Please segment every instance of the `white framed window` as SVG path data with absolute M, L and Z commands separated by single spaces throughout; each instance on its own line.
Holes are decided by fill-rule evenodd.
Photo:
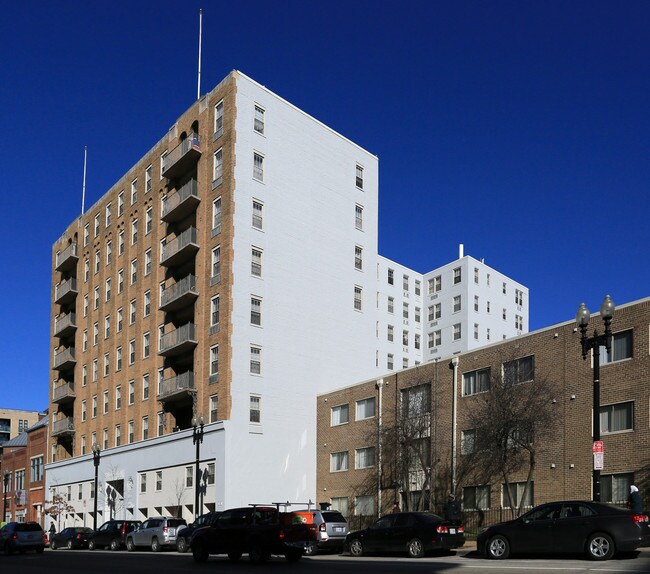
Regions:
M 251 275 L 258 277 L 262 277 L 262 250 L 258 248 L 253 246 L 251 249 Z
M 340 472 L 348 470 L 348 451 L 342 451 L 340 452 L 331 453 L 330 458 L 330 472 Z
M 209 372 L 210 376 L 217 375 L 219 372 L 219 350 L 218 345 L 215 345 L 210 348 L 210 368 Z
M 145 359 L 149 358 L 150 354 L 150 334 L 151 333 L 147 332 L 143 334 L 143 347 L 142 351 L 143 355 L 143 359 Z
M 634 412 L 634 401 L 628 401 L 615 404 L 606 405 L 600 407 L 600 422 L 601 432 L 604 434 L 614 433 L 633 430 Z
M 137 279 L 137 258 L 131 261 L 131 273 L 130 271 L 131 284 L 132 284 L 136 283 Z
M 167 156 L 168 155 L 168 151 L 166 150 L 161 154 L 160 159 L 160 172 L 159 177 L 162 181 L 163 177 L 163 169 L 165 165 Z
M 257 200 L 253 200 L 252 207 L 252 227 L 256 229 L 263 230 L 263 203 Z
M 122 367 L 122 348 L 123 347 L 119 346 L 116 349 L 116 371 L 121 371 Z
M 250 395 L 250 402 L 249 421 L 252 423 L 261 423 L 261 397 L 258 395 Z
M 481 485 L 479 486 L 469 486 L 463 488 L 462 501 L 462 506 L 464 510 L 485 510 L 490 508 L 490 485 Z
M 355 225 L 356 229 L 361 230 L 363 230 L 363 206 L 356 204 L 355 207 Z
M 212 217 L 212 228 L 213 236 L 221 232 L 222 216 L 222 201 L 221 197 L 217 197 L 213 202 Z
M 110 337 L 110 315 L 106 315 L 105 317 L 104 332 L 105 330 L 104 338 L 107 339 Z
M 153 226 L 153 209 L 150 205 L 150 207 L 148 207 L 145 213 L 145 234 L 147 234 L 151 233 Z
M 417 279 L 416 279 L 414 283 L 414 289 L 416 297 L 421 295 L 421 281 Z
M 214 152 L 213 159 L 213 187 L 219 186 L 222 182 L 223 174 L 223 151 L 221 147 L 220 149 Z
M 93 309 L 97 310 L 98 308 L 100 296 L 99 295 L 99 286 L 94 287 L 94 294 Z
M 150 165 L 146 168 L 145 173 L 145 193 L 149 193 L 151 191 L 152 187 L 152 166 Z
M 601 364 L 606 364 L 632 358 L 633 356 L 633 330 L 630 330 L 614 333 L 611 340 L 611 352 L 607 354 L 605 346 L 599 347 L 600 357 Z
M 142 378 L 142 399 L 146 401 L 149 397 L 149 374 L 144 374 Z
M 392 353 L 388 353 L 387 356 L 387 369 L 389 370 L 393 370 L 394 368 L 394 356 Z
M 601 475 L 601 501 L 603 502 L 619 504 L 623 505 L 627 503 L 630 487 L 633 483 L 634 477 L 633 473 L 619 473 L 617 474 Z
M 127 439 L 128 443 L 129 444 L 133 443 L 135 438 L 134 435 L 134 421 L 132 420 L 128 422 L 128 435 Z
M 458 295 L 453 297 L 453 312 L 457 312 L 461 311 L 461 297 L 462 296 Z
M 94 358 L 96 359 L 93 359 L 92 368 L 92 378 L 93 382 L 97 382 L 98 378 L 98 359 Z
M 394 270 L 389 268 L 388 270 L 387 268 L 387 282 L 389 285 L 393 285 L 394 283 Z
M 96 418 L 97 414 L 97 396 L 93 396 L 92 399 L 92 403 L 91 416 L 93 419 Z M 95 442 L 94 440 L 93 444 Z
M 109 277 L 105 282 L 105 301 L 109 303 L 111 296 L 111 280 Z
M 414 336 L 414 348 L 417 350 L 419 350 L 421 346 L 421 338 L 420 334 L 416 333 Z
M 466 430 L 461 430 L 461 455 L 466 455 L 475 452 L 476 448 L 476 429 L 470 429 Z
M 416 306 L 414 316 L 416 324 L 421 322 L 421 308 Z
M 403 346 L 407 347 L 409 344 L 409 332 L 405 330 L 403 330 L 403 335 L 402 342 Z
M 89 243 L 89 224 L 85 224 L 83 232 L 83 246 L 86 247 Z
M 117 323 L 116 330 L 117 332 L 121 332 L 123 327 L 123 309 L 121 306 L 117 311 Z
M 534 381 L 534 357 L 533 355 L 521 358 L 510 361 L 503 364 L 503 376 L 505 381 L 516 384 Z
M 261 374 L 261 347 L 257 346 L 250 346 L 250 373 L 255 374 Z
M 217 246 L 212 249 L 212 274 L 211 278 L 214 283 L 220 281 L 220 246 Z
M 474 338 L 475 340 L 479 340 L 479 325 L 478 323 L 474 323 Z
M 213 139 L 217 139 L 219 137 L 223 134 L 224 108 L 223 100 L 215 104 L 214 113 L 214 134 Z
M 188 488 L 192 488 L 194 483 L 194 467 L 192 466 L 186 466 L 185 469 L 185 487 Z
M 95 257 L 94 272 L 96 275 L 99 271 L 100 267 L 100 263 L 101 257 L 100 250 L 96 250 L 95 253 Z
M 147 474 L 148 473 L 144 472 L 139 474 L 139 492 L 142 493 L 146 493 L 147 491 Z
M 210 323 L 211 327 L 215 328 L 219 328 L 220 318 L 220 299 L 219 295 L 212 297 L 211 302 L 211 308 Z
M 82 422 L 85 422 L 87 419 L 87 414 L 86 412 L 87 408 L 86 400 L 82 400 L 81 407 L 81 418 Z
M 440 292 L 442 288 L 442 276 L 438 275 L 428 280 L 428 290 L 429 294 L 434 294 Z
M 98 343 L 99 330 L 97 321 L 93 325 L 93 344 L 95 347 Z
M 100 230 L 100 216 L 101 215 L 97 214 L 94 217 L 94 237 L 98 237 Z
M 403 303 L 403 317 L 404 319 L 408 319 L 409 317 L 409 304 L 407 303 Z
M 389 342 L 393 342 L 394 340 L 394 329 L 393 325 L 387 325 L 387 339 Z
M 112 241 L 108 240 L 106 244 L 106 265 L 110 265 L 112 262 Z
M 105 211 L 105 226 L 107 227 L 111 224 L 112 220 L 112 203 L 110 202 L 106 204 Z
M 457 284 L 461 283 L 462 277 L 462 268 L 458 267 L 458 268 L 453 269 L 453 284 Z
M 118 385 L 115 389 L 115 410 L 120 410 L 121 408 L 121 403 L 122 399 L 121 392 L 121 386 Z
M 129 324 L 131 325 L 135 324 L 136 318 L 136 299 L 134 299 L 130 301 L 129 310 Z
M 461 339 L 462 337 L 462 323 L 458 323 L 453 325 L 453 340 L 456 341 Z
M 349 514 L 349 502 L 347 497 L 333 497 L 329 500 L 331 501 L 331 509 L 339 511 L 346 518 Z
M 262 300 L 258 297 L 251 297 L 251 304 L 250 319 L 251 325 L 261 326 L 261 308 Z
M 515 289 L 515 301 L 516 305 L 521 306 L 523 305 L 523 293 L 520 289 Z
M 131 244 L 133 245 L 137 243 L 138 239 L 138 219 L 134 219 L 131 224 Z
M 163 487 L 163 472 L 161 471 L 156 471 L 155 476 L 155 490 L 158 492 L 162 491 Z
M 136 348 L 135 339 L 133 339 L 129 341 L 129 365 L 133 365 L 135 362 L 136 352 Z
M 109 393 L 108 391 L 104 391 L 103 396 L 103 414 L 107 414 L 108 413 L 109 405 Z
M 89 305 L 88 295 L 86 294 L 83 299 L 83 316 L 86 317 L 87 317 L 88 313 L 88 309 Z
M 375 409 L 376 401 L 375 397 L 370 397 L 356 401 L 356 420 L 363 420 L 375 417 Z
M 82 387 L 88 386 L 87 385 L 87 366 L 85 363 L 82 367 Z
M 121 230 L 118 235 L 118 255 L 122 255 L 124 253 L 125 247 L 125 234 L 124 230 Z
M 148 416 L 144 416 L 142 419 L 142 424 L 141 428 L 142 434 L 142 440 L 147 440 L 148 438 L 149 433 Z
M 151 294 L 150 290 L 146 290 L 143 296 L 143 316 L 146 317 L 150 315 L 151 311 Z
M 118 195 L 118 209 L 117 213 L 118 217 L 124 214 L 124 191 L 121 191 Z
M 128 403 L 129 405 L 133 405 L 135 400 L 135 381 L 131 379 L 128 383 Z
M 145 276 L 147 276 L 151 274 L 152 270 L 152 251 L 150 248 L 145 251 L 145 268 L 144 272 Z
M 441 333 L 443 332 L 441 330 L 437 330 L 433 332 L 434 344 L 434 346 L 437 347 L 441 345 L 442 337 Z
M 531 481 L 530 486 L 524 498 L 526 482 L 516 482 L 510 483 L 510 496 L 508 496 L 508 492 L 505 484 L 502 484 L 502 508 L 508 508 L 512 507 L 519 508 L 520 506 L 529 507 L 533 506 L 534 496 L 534 482 Z
M 135 204 L 137 200 L 137 178 L 131 182 L 131 205 Z
M 362 287 L 354 285 L 354 310 L 358 311 L 362 311 Z
M 356 245 L 355 247 L 354 262 L 355 269 L 359 270 L 363 270 L 363 248 L 360 246 Z
M 159 412 L 157 415 L 157 436 L 162 436 L 164 435 L 164 431 L 165 421 L 164 412 Z
M 358 164 L 356 166 L 356 187 L 362 190 L 363 190 L 363 182 L 364 184 L 363 174 L 364 170 L 363 167 Z
M 375 466 L 375 447 L 363 447 L 355 450 L 355 469 L 361 469 L 370 468 Z
M 209 423 L 218 422 L 218 395 L 212 395 L 209 399 Z
M 349 423 L 349 404 L 342 404 L 331 408 L 331 426 L 336 426 Z
M 265 128 L 265 111 L 260 105 L 254 105 L 254 131 L 260 134 L 264 134 Z
M 264 156 L 258 152 L 254 152 L 253 157 L 253 179 L 262 182 L 264 181 Z
M 87 258 L 84 262 L 84 282 L 87 282 L 89 278 L 89 275 L 90 263 L 88 259 Z

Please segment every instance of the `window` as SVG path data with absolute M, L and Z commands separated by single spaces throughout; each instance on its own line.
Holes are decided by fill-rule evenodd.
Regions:
M 479 325 L 478 323 L 474 323 L 474 338 L 475 340 L 479 340 Z
M 137 259 L 133 259 L 131 262 L 131 271 L 130 275 L 131 279 L 131 284 L 134 284 L 137 280 Z
M 432 294 L 437 293 L 442 290 L 441 289 L 442 284 L 441 279 L 443 278 L 439 275 L 435 277 L 428 280 L 428 288 L 429 294 Z
M 150 315 L 151 311 L 151 293 L 148 289 L 144 294 L 143 311 L 143 316 L 146 317 Z
M 394 298 L 392 297 L 388 297 L 387 308 L 388 312 L 392 314 L 393 312 L 394 314 Z
M 475 284 L 479 285 L 479 269 L 475 267 L 474 270 L 474 280 Z
M 502 484 L 502 508 L 509 508 L 513 505 L 518 508 L 520 506 L 529 507 L 533 505 L 534 495 L 533 497 L 534 489 L 534 484 L 532 481 L 524 499 L 523 496 L 526 482 L 514 482 L 510 484 L 510 498 L 508 495 L 505 484 Z
M 122 215 L 124 212 L 124 191 L 121 191 L 118 195 L 118 214 L 117 212 L 118 217 Z
M 87 405 L 86 400 L 83 400 L 81 404 L 81 421 L 84 422 L 87 420 L 86 409 L 87 411 Z
M 39 456 L 31 459 L 30 464 L 30 481 L 34 482 L 43 481 L 43 468 L 44 470 L 43 461 L 43 456 Z
M 619 504 L 626 504 L 630 491 L 629 487 L 633 484 L 634 476 L 632 473 L 618 473 L 620 474 L 601 475 L 601 501 Z
M 84 226 L 83 235 L 83 243 L 84 247 L 88 245 L 89 241 L 89 224 L 87 224 Z
M 95 347 L 98 343 L 98 332 L 99 334 L 98 324 L 96 321 L 93 326 L 93 344 Z
M 251 297 L 251 316 L 250 320 L 252 325 L 261 326 L 261 299 L 256 297 Z
M 112 241 L 108 240 L 106 244 L 106 265 L 110 265 L 112 262 Z
M 331 426 L 335 426 L 349 423 L 349 405 L 347 404 L 336 406 L 331 408 Z
M 407 275 L 403 275 L 403 289 L 404 291 L 408 291 L 409 289 L 409 276 Z
M 194 468 L 191 466 L 186 466 L 185 469 L 185 487 L 188 488 L 192 488 L 194 480 L 193 482 Z
M 387 328 L 387 340 L 391 342 L 395 341 L 394 340 L 394 328 L 392 325 L 388 325 Z
M 222 216 L 222 201 L 220 196 L 213 201 L 212 218 L 212 234 L 213 236 L 221 232 Z
M 503 294 L 507 294 L 507 286 L 506 282 L 503 282 L 502 285 L 502 292 Z
M 82 367 L 82 385 L 83 387 L 87 386 L 87 365 L 84 364 Z
M 490 387 L 490 369 L 487 368 L 466 373 L 463 376 L 463 396 L 468 396 L 488 391 Z
M 125 244 L 125 240 L 124 239 L 125 235 L 124 230 L 119 231 L 118 240 L 118 254 L 121 255 L 124 253 Z
M 99 301 L 100 298 L 99 293 L 99 286 L 98 286 L 94 288 L 94 292 L 93 309 L 98 309 Z
M 374 417 L 375 415 L 375 397 L 368 398 L 356 401 L 356 420 L 362 420 Z
M 215 345 L 210 348 L 210 376 L 218 374 L 219 370 L 219 358 L 218 345 Z
M 96 250 L 95 253 L 94 268 L 94 272 L 95 274 L 99 273 L 101 256 L 100 250 Z
M 363 189 L 363 167 L 357 164 L 356 167 L 356 187 L 360 189 Z
M 147 489 L 147 475 L 146 473 L 142 473 L 140 474 L 139 475 L 139 484 L 140 484 L 139 488 L 139 492 L 142 493 L 146 493 Z
M 94 418 L 96 418 L 97 414 L 97 397 L 93 395 L 92 400 L 91 417 Z
M 453 312 L 457 312 L 461 311 L 461 296 L 459 295 L 453 297 Z
M 523 317 L 519 315 L 515 315 L 515 328 L 520 331 L 523 330 Z
M 215 470 L 216 466 L 215 463 L 208 463 L 207 468 L 207 474 L 206 481 L 207 485 L 214 485 L 215 483 Z
M 151 191 L 152 187 L 152 166 L 150 165 L 146 168 L 145 175 L 145 193 L 149 193 Z
M 122 347 L 120 346 L 116 348 L 116 371 L 120 371 L 122 367 Z
M 415 349 L 419 350 L 421 346 L 421 339 L 420 334 L 418 334 L 416 333 L 414 337 L 414 345 Z
M 223 172 L 223 152 L 221 148 L 214 153 L 213 170 L 213 187 L 219 186 L 222 182 Z
M 393 285 L 394 283 L 394 270 L 389 268 L 387 271 L 387 281 L 389 285 Z
M 611 433 L 630 430 L 633 430 L 633 401 L 619 403 L 600 407 L 600 425 L 602 433 Z
M 97 382 L 98 376 L 98 359 L 95 358 L 93 361 L 92 372 L 92 378 L 93 382 Z
M 137 200 L 137 179 L 134 179 L 131 183 L 131 205 L 133 205 Z
M 150 334 L 151 333 L 147 332 L 143 334 L 143 359 L 145 359 L 149 358 L 150 354 Z
M 355 248 L 354 263 L 355 269 L 359 270 L 363 270 L 363 249 L 362 247 L 357 245 Z
M 157 436 L 162 436 L 164 433 L 164 413 L 160 411 L 157 415 Z
M 390 353 L 388 353 L 387 356 L 387 369 L 389 370 L 393 370 L 394 366 L 394 355 Z
M 134 421 L 129 421 L 128 424 L 128 435 L 127 439 L 129 445 L 130 444 L 134 442 Z
M 254 111 L 254 131 L 260 134 L 264 134 L 264 130 L 265 126 L 264 120 L 265 110 L 259 106 L 255 104 Z
M 506 382 L 517 384 L 532 381 L 534 377 L 534 356 L 529 356 L 524 358 L 514 360 L 503 364 L 503 375 Z
M 261 396 L 251 395 L 250 398 L 250 404 L 249 421 L 252 423 L 261 423 Z
M 261 374 L 261 348 L 256 346 L 250 346 L 250 372 L 253 374 Z
M 215 106 L 214 123 L 214 135 L 213 139 L 220 137 L 223 133 L 224 104 L 222 100 Z
M 110 315 L 107 315 L 105 318 L 105 336 L 104 334 L 105 339 L 108 339 L 110 336 Z
M 109 409 L 109 393 L 108 391 L 104 391 L 103 396 L 103 414 L 107 414 Z
M 262 250 L 256 247 L 251 247 L 251 273 L 253 276 L 262 277 Z
M 25 485 L 25 471 L 23 470 L 16 470 L 15 473 L 15 490 L 23 490 Z
M 490 508 L 490 488 L 487 484 L 480 486 L 471 486 L 463 488 L 463 494 L 462 505 L 464 510 L 477 510 L 479 509 L 484 510 Z
M 521 290 L 515 289 L 515 301 L 516 305 L 521 306 L 523 305 L 523 293 Z
M 218 295 L 211 298 L 211 309 L 210 322 L 211 328 L 215 328 L 215 332 L 218 329 L 220 321 L 220 299 Z
M 611 347 L 611 352 L 607 354 L 605 347 L 599 347 L 601 364 L 606 364 L 630 358 L 633 356 L 633 331 L 631 330 L 621 332 L 612 334 Z
M 129 343 L 129 365 L 133 365 L 135 362 L 136 351 L 135 350 L 135 339 L 132 339 Z
M 358 311 L 362 311 L 362 288 L 359 286 L 354 286 L 354 309 Z
M 148 439 L 148 417 L 146 416 L 142 418 L 142 440 L 144 440 Z
M 84 262 L 84 282 L 87 282 L 89 278 L 89 273 L 90 263 L 88 259 L 87 258 Z
M 210 423 L 218 421 L 218 396 L 214 395 L 210 397 L 209 410 L 209 421 Z
M 362 206 L 357 204 L 355 207 L 355 225 L 356 229 L 361 230 L 363 230 L 363 208 Z
M 128 382 L 128 402 L 129 406 L 134 404 L 135 396 L 135 382 L 136 381 L 132 380 Z
M 129 310 L 129 322 L 132 326 L 135 323 L 136 319 L 136 300 L 134 299 L 130 301 Z
M 163 485 L 163 478 L 162 471 L 156 471 L 155 478 L 155 490 L 159 492 L 160 491 L 162 491 Z
M 103 372 L 105 378 L 109 375 L 109 353 L 105 353 L 104 355 L 103 368 Z
M 460 266 L 459 268 L 455 268 L 453 271 L 453 283 L 458 285 L 461 281 L 462 277 L 462 272 Z
M 461 339 L 462 335 L 462 325 L 459 323 L 453 325 L 453 340 L 456 341 Z
M 409 345 L 409 335 L 408 331 L 404 330 L 403 331 L 402 343 L 405 347 Z
M 131 224 L 131 244 L 133 245 L 137 243 L 138 239 L 138 220 L 134 219 Z
M 100 226 L 100 217 L 97 213 L 94 217 L 94 235 L 96 238 L 99 234 Z
M 507 311 L 504 307 L 502 310 L 502 318 L 504 321 L 507 320 Z
M 415 282 L 415 286 L 414 288 L 416 297 L 421 295 L 421 281 L 416 279 Z
M 360 496 L 355 496 L 355 515 L 360 516 L 375 516 L 375 506 L 374 497 L 371 495 L 364 495 Z
M 212 249 L 212 281 L 216 282 L 220 281 L 220 246 L 218 246 Z
M 461 454 L 466 455 L 475 452 L 476 431 L 477 430 L 473 429 L 461 431 Z
M 409 307 L 408 303 L 403 303 L 403 317 L 404 319 L 408 319 L 409 317 Z
M 253 200 L 252 211 L 252 227 L 259 230 L 263 229 L 263 205 L 260 201 Z
M 144 374 L 142 380 L 142 396 L 143 400 L 147 400 L 149 397 L 149 376 L 148 374 Z
M 253 157 L 253 178 L 263 183 L 264 179 L 264 156 L 257 152 L 254 152 Z
M 145 252 L 145 269 L 144 273 L 146 277 L 147 275 L 151 274 L 152 268 L 152 253 L 151 249 L 147 249 Z
M 364 448 L 360 448 L 355 450 L 355 469 L 363 469 L 373 467 L 375 464 L 375 447 L 366 447 Z
M 343 451 L 341 452 L 331 453 L 330 467 L 330 471 L 333 472 L 348 471 L 348 451 Z
M 431 390 L 429 384 L 422 384 L 401 390 L 401 403 L 402 415 L 406 418 L 417 417 L 430 414 L 431 408 Z
M 123 310 L 120 306 L 117 311 L 117 324 L 116 328 L 117 332 L 121 332 L 123 327 Z

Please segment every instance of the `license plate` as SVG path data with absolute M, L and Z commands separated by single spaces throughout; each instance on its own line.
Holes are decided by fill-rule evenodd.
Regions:
M 456 529 L 454 528 L 450 528 L 449 530 L 450 534 L 456 534 Z
M 169 528 L 169 534 L 171 535 L 175 535 L 176 533 L 176 529 L 174 528 Z
M 344 530 L 344 528 L 342 527 L 335 527 L 334 530 L 336 532 L 343 532 Z

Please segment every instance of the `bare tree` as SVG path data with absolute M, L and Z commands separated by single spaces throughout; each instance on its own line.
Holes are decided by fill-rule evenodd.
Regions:
M 56 520 L 60 531 L 60 516 L 64 514 L 75 513 L 75 508 L 67 500 L 66 496 L 52 491 L 52 499 L 44 502 L 45 510 L 44 508 L 44 513 L 51 516 L 53 520 Z
M 534 358 L 530 356 L 520 359 L 513 359 L 503 363 L 502 373 L 489 377 L 489 388 L 478 395 L 469 412 L 469 420 L 472 430 L 465 438 L 465 444 L 461 445 L 466 470 L 472 469 L 474 474 L 487 482 L 497 477 L 503 481 L 505 498 L 515 517 L 521 514 L 527 495 L 530 491 L 537 460 L 539 446 L 550 432 L 553 420 L 553 389 L 551 384 L 544 376 L 535 376 Z M 513 491 L 512 475 L 525 471 L 527 475 L 524 489 L 517 504 Z

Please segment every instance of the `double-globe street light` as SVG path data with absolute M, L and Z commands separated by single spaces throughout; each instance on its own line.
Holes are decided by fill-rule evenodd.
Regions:
M 101 455 L 101 449 L 98 443 L 94 443 L 92 447 L 93 458 L 94 468 L 94 504 L 93 525 L 93 529 L 97 531 L 97 517 L 98 483 L 98 469 L 100 461 Z
M 587 358 L 589 350 L 593 351 L 593 435 L 594 446 L 593 451 L 595 454 L 600 448 L 595 444 L 600 442 L 600 348 L 604 347 L 610 354 L 612 335 L 611 326 L 615 305 L 610 296 L 606 295 L 600 307 L 600 314 L 604 323 L 605 331 L 601 335 L 596 328 L 590 338 L 587 334 L 587 328 L 590 318 L 590 313 L 585 304 L 581 303 L 576 314 L 576 321 L 581 333 L 581 344 L 583 360 Z M 599 502 L 601 498 L 600 475 L 601 464 L 597 464 L 594 456 L 594 463 L 592 484 L 593 492 L 593 500 Z
M 196 447 L 195 472 L 194 483 L 195 481 L 195 503 L 194 508 L 195 520 L 200 515 L 199 508 L 200 486 L 199 473 L 200 451 L 200 444 L 202 443 L 204 434 L 204 417 L 199 415 L 198 419 L 193 417 L 192 421 L 193 433 L 192 435 L 193 443 Z

